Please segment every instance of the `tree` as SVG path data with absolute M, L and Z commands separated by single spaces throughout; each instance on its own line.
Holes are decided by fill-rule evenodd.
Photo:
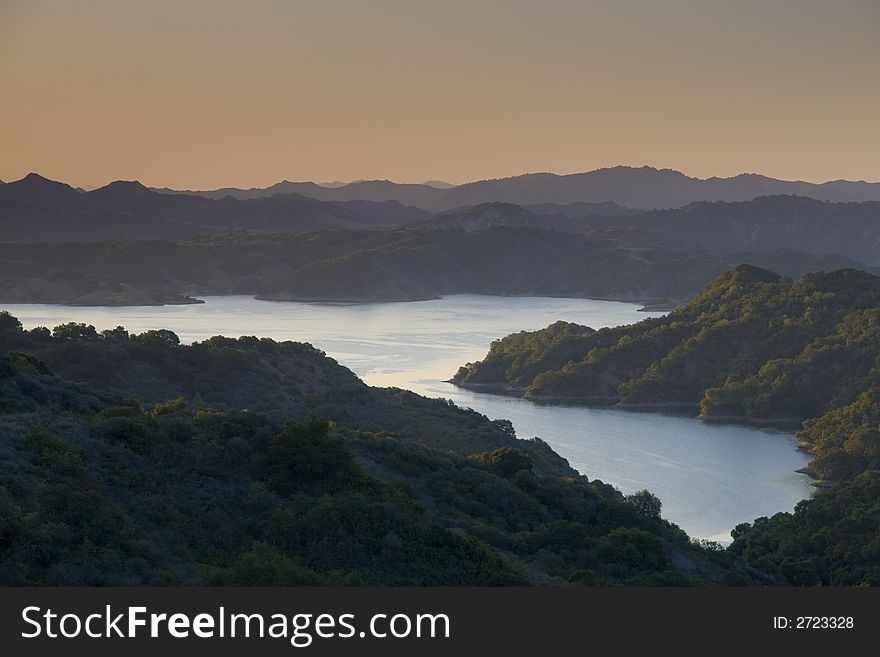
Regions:
M 121 343 L 125 343 L 129 342 L 130 338 L 129 332 L 123 326 L 118 326 L 112 329 L 103 330 L 101 334 L 105 339 L 111 342 Z
M 533 460 L 531 456 L 521 451 L 511 447 L 503 447 L 490 452 L 481 454 L 476 457 L 478 461 L 488 465 L 502 476 L 507 477 L 511 477 L 521 470 L 531 472 L 533 467 Z
M 164 416 L 168 416 L 189 417 L 193 415 L 193 410 L 189 403 L 182 397 L 173 399 L 155 404 L 151 411 L 151 415 L 156 418 Z
M 626 497 L 627 502 L 636 508 L 640 515 L 650 519 L 659 519 L 661 515 L 662 501 L 649 491 L 644 489 Z
M 18 331 L 22 330 L 22 325 L 18 318 L 12 315 L 7 311 L 0 311 L 0 331 L 4 331 L 9 330 Z
M 360 471 L 348 449 L 340 438 L 330 434 L 330 423 L 322 418 L 312 418 L 303 423 L 290 423 L 272 439 L 268 449 L 270 474 L 269 483 L 278 493 L 287 494 L 299 491 L 318 493 L 336 492 L 350 487 L 360 479 Z
M 29 331 L 29 335 L 36 340 L 41 341 L 46 341 L 50 338 L 52 334 L 50 330 L 43 326 L 39 326 L 34 328 Z
M 53 336 L 58 339 L 69 340 L 96 340 L 99 336 L 94 326 L 83 323 L 70 322 L 56 326 L 53 330 Z
M 153 347 L 177 347 L 180 343 L 180 339 L 174 332 L 166 329 L 160 329 L 158 330 L 150 330 L 136 336 L 136 340 L 143 345 Z

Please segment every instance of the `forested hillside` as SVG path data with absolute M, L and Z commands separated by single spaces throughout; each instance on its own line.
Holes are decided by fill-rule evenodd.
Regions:
M 321 585 L 691 584 L 751 577 L 726 567 L 724 555 L 695 546 L 682 531 L 660 519 L 660 503 L 647 492 L 626 498 L 610 487 L 577 474 L 543 442 L 517 440 L 508 422 L 492 422 L 472 411 L 396 389 L 372 389 L 311 345 L 252 338 L 215 338 L 184 347 L 169 330 L 130 335 L 121 327 L 101 332 L 81 323 L 24 332 L 15 318 L 5 313 L 0 315 L 0 577 L 3 584 L 88 585 L 182 584 Z
M 494 343 L 484 360 L 462 367 L 453 379 L 461 386 L 489 386 L 534 398 L 545 397 L 608 401 L 625 405 L 663 406 L 678 405 L 698 408 L 703 416 L 802 421 L 831 412 L 843 413 L 853 425 L 859 425 L 880 378 L 880 278 L 852 269 L 804 275 L 798 282 L 751 266 L 740 266 L 715 280 L 697 298 L 661 318 L 647 319 L 635 325 L 598 330 L 561 321 L 541 331 L 516 333 Z M 825 479 L 855 474 L 873 463 L 869 448 L 859 449 L 855 441 L 841 454 L 841 437 L 832 438 L 833 429 L 842 427 L 839 420 L 808 421 L 800 435 L 816 453 L 815 472 Z

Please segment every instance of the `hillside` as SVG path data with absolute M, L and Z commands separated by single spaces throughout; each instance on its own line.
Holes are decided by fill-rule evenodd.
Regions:
M 132 242 L 0 244 L 0 302 L 95 303 L 100 290 L 105 290 L 108 303 L 141 302 L 145 298 L 176 298 L 183 295 L 238 293 L 279 300 L 403 300 L 433 298 L 443 294 L 468 293 L 614 298 L 648 301 L 686 298 L 696 293 L 706 282 L 730 266 L 724 261 L 708 255 L 652 247 L 632 246 L 621 240 L 531 229 L 498 227 L 468 233 L 458 230 L 337 231 L 291 235 L 232 233 L 178 243 L 160 242 Z
M 686 534 L 660 519 L 657 499 L 646 492 L 626 498 L 608 486 L 579 476 L 543 442 L 518 440 L 507 423 L 397 389 L 372 389 L 311 345 L 252 338 L 214 338 L 184 347 L 169 330 L 130 335 L 121 327 L 100 332 L 81 323 L 24 332 L 14 317 L 0 312 L 0 415 L 4 438 L 0 450 L 0 582 L 7 585 L 333 585 L 696 584 L 724 579 L 724 557 L 691 544 Z
M 542 331 L 517 333 L 493 343 L 485 359 L 462 367 L 452 380 L 461 386 L 487 386 L 536 399 L 549 397 L 604 401 L 626 405 L 699 407 L 704 417 L 743 417 L 763 420 L 810 419 L 799 436 L 816 454 L 811 466 L 818 477 L 832 479 L 853 476 L 864 469 L 878 467 L 872 435 L 860 441 L 851 441 L 852 431 L 841 428 L 840 413 L 856 428 L 867 422 L 877 403 L 870 396 L 880 379 L 880 278 L 853 269 L 804 275 L 798 282 L 755 267 L 740 266 L 713 281 L 696 299 L 679 307 L 665 317 L 648 319 L 635 325 L 597 330 L 560 321 Z

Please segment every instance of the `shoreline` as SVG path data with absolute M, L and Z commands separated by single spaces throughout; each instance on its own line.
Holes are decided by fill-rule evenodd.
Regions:
M 281 303 L 303 303 L 361 305 L 376 303 L 406 303 L 437 300 L 450 296 L 461 295 L 476 295 L 506 298 L 539 298 L 602 301 L 642 305 L 637 312 L 670 312 L 680 303 L 652 298 L 635 298 L 627 296 L 577 296 L 542 294 L 505 294 L 476 291 L 458 291 L 436 294 L 405 296 L 347 297 L 303 296 L 276 294 L 265 295 L 254 292 L 236 292 L 190 291 L 179 295 L 169 295 L 168 301 L 141 301 L 137 299 L 125 300 L 110 297 L 84 301 L 47 300 L 38 296 L 34 297 L 26 296 L 0 299 L 0 305 L 8 304 L 53 305 L 75 307 L 152 307 L 201 304 L 206 301 L 195 297 L 218 296 L 247 296 L 262 301 Z
M 630 411 L 673 410 L 678 409 L 682 415 L 698 411 L 690 417 L 706 422 L 733 423 L 769 427 L 800 427 L 803 419 L 792 417 L 768 418 L 756 418 L 743 415 L 706 415 L 699 413 L 700 403 L 678 402 L 623 402 L 617 396 L 549 395 L 526 396 L 527 388 L 485 383 L 472 383 L 460 384 L 451 378 L 444 381 L 466 390 L 509 397 L 516 397 L 538 404 L 543 403 L 561 405 L 581 405 L 591 407 L 603 407 Z
M 0 300 L 0 306 L 13 305 L 41 305 L 58 306 L 76 308 L 113 308 L 138 307 L 151 308 L 167 306 L 180 306 L 205 304 L 204 300 L 191 297 L 187 297 L 186 300 L 173 300 L 157 302 L 117 301 L 106 301 L 102 302 L 86 301 L 81 302 L 71 301 L 17 300 L 11 300 L 4 299 Z
M 617 397 L 593 396 L 546 396 L 530 397 L 523 394 L 527 389 L 503 386 L 496 384 L 458 384 L 452 378 L 443 382 L 452 384 L 459 388 L 477 393 L 520 398 L 526 401 L 538 404 L 551 404 L 567 406 L 579 406 L 612 410 L 680 415 L 687 415 L 693 419 L 708 423 L 743 425 L 764 428 L 778 429 L 786 433 L 790 433 L 797 442 L 796 449 L 807 454 L 812 454 L 813 450 L 806 444 L 796 438 L 796 427 L 801 427 L 803 420 L 796 418 L 769 418 L 761 419 L 738 415 L 726 415 L 708 416 L 698 413 L 694 415 L 685 411 L 699 409 L 699 404 L 673 402 L 635 403 L 621 403 Z M 834 487 L 839 482 L 820 479 L 808 465 L 793 471 L 808 476 L 811 480 L 810 485 L 818 489 Z M 682 412 L 676 413 L 668 413 L 677 409 Z

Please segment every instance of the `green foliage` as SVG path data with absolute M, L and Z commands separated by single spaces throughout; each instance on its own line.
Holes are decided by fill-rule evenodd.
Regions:
M 51 375 L 52 373 L 49 367 L 42 361 L 33 355 L 21 352 L 9 352 L 8 357 L 11 362 L 21 367 L 32 368 L 33 371 L 41 375 Z
M 661 569 L 665 566 L 667 558 L 665 550 L 659 538 L 655 535 L 642 529 L 634 528 L 618 528 L 611 531 L 604 540 L 599 552 L 602 557 L 610 562 L 623 565 L 630 569 Z
M 85 469 L 85 465 L 82 450 L 75 447 L 51 435 L 44 427 L 34 426 L 27 433 L 24 440 L 25 447 L 31 451 L 33 463 L 45 471 L 59 477 L 74 477 L 83 473 Z
M 697 298 L 661 318 L 645 320 L 634 325 L 596 331 L 560 321 L 540 331 L 515 333 L 493 343 L 485 359 L 461 368 L 453 380 L 461 386 L 486 385 L 518 392 L 533 398 L 547 397 L 602 400 L 630 405 L 679 405 L 700 409 L 704 416 L 807 421 L 799 436 L 817 455 L 811 467 L 820 478 L 851 478 L 867 468 L 877 468 L 876 394 L 863 396 L 880 385 L 880 278 L 852 269 L 804 275 L 798 282 L 743 264 L 712 282 Z
M 511 447 L 502 447 L 491 452 L 480 454 L 475 457 L 477 461 L 485 464 L 503 477 L 509 478 L 523 471 L 528 473 L 532 472 L 533 466 L 533 459 L 529 455 Z
M 83 323 L 69 322 L 55 327 L 52 332 L 53 337 L 57 339 L 72 340 L 96 340 L 99 336 L 94 326 Z
M 640 514 L 646 518 L 659 520 L 661 516 L 662 501 L 648 490 L 642 490 L 626 497 L 627 502 L 631 504 L 637 511 Z
M 812 499 L 800 502 L 793 513 L 780 513 L 770 518 L 759 518 L 752 524 L 739 525 L 732 533 L 734 540 L 730 550 L 751 567 L 766 574 L 770 581 L 800 586 L 830 585 L 837 586 L 880 586 L 880 471 L 866 471 L 853 480 L 822 491 Z
M 330 494 L 357 487 L 363 483 L 363 477 L 351 454 L 339 437 L 331 434 L 329 421 L 318 418 L 312 418 L 303 423 L 287 425 L 269 444 L 268 451 L 269 486 L 281 494 L 290 494 L 300 491 L 307 491 L 313 494 Z
M 21 322 L 7 311 L 0 311 L 0 331 L 20 331 L 22 328 Z
M 194 415 L 194 411 L 188 402 L 182 396 L 177 398 L 155 404 L 150 413 L 154 418 L 163 417 L 186 417 Z
M 112 329 L 101 330 L 101 336 L 106 340 L 112 342 L 125 343 L 129 342 L 131 336 L 125 328 L 121 326 L 116 327 Z
M 173 332 L 166 329 L 160 329 L 158 330 L 149 330 L 134 337 L 133 339 L 140 344 L 150 347 L 174 347 L 180 345 L 180 338 Z M 107 337 L 114 339 L 118 339 L 122 337 L 121 327 L 117 327 L 112 335 Z
M 851 404 L 831 410 L 818 418 L 806 420 L 797 436 L 817 454 L 810 466 L 816 476 L 823 479 L 852 478 L 864 470 L 880 470 L 880 386 L 874 386 L 859 395 Z
M 711 283 L 696 299 L 662 318 L 645 320 L 635 325 L 595 331 L 560 322 L 538 332 L 514 334 L 493 343 L 485 360 L 461 368 L 454 379 L 458 384 L 502 387 L 534 397 L 546 396 L 603 399 L 630 404 L 698 404 L 704 416 L 730 416 L 762 419 L 789 418 L 805 421 L 798 437 L 813 454 L 810 471 L 817 479 L 845 481 L 799 504 L 793 514 L 783 513 L 732 529 L 733 544 L 727 553 L 708 543 L 698 547 L 715 555 L 727 570 L 723 581 L 739 585 L 755 581 L 803 586 L 828 585 L 880 585 L 880 365 L 880 279 L 852 269 L 805 275 L 798 283 L 750 266 L 740 266 Z M 596 514 L 597 521 L 613 527 L 602 549 L 602 558 L 628 566 L 642 559 L 661 559 L 651 536 L 633 535 L 634 515 L 644 520 L 660 518 L 660 501 L 645 490 L 625 498 L 629 509 L 606 503 Z M 570 576 L 572 583 L 595 583 L 594 570 L 586 569 Z
M 46 327 L 42 326 L 38 326 L 30 330 L 29 333 L 32 338 L 38 341 L 46 341 L 50 339 L 53 333 Z

